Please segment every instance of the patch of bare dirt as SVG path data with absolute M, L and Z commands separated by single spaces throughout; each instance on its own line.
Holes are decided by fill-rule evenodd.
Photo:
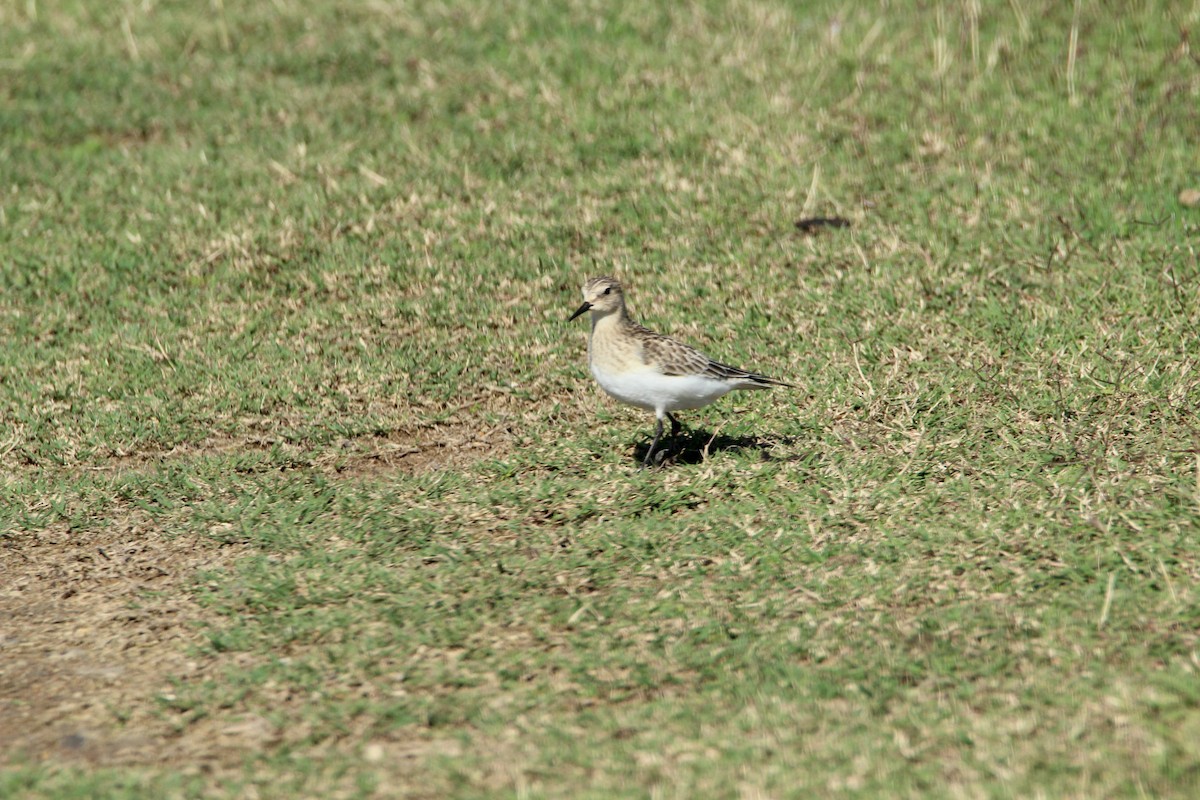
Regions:
M 395 431 L 388 435 L 347 441 L 343 453 L 325 456 L 320 460 L 339 474 L 351 477 L 379 475 L 395 472 L 414 474 L 438 470 L 459 468 L 480 460 L 501 454 L 512 446 L 512 436 L 507 426 L 479 427 L 458 423 L 450 423 L 426 427 L 413 431 Z
M 75 465 L 76 469 L 97 472 L 141 471 L 164 462 L 276 450 L 296 458 L 298 466 L 314 467 L 347 477 L 381 475 L 396 472 L 415 474 L 430 471 L 461 468 L 477 461 L 502 454 L 511 448 L 513 439 L 509 426 L 476 426 L 456 421 L 422 426 L 411 430 L 397 430 L 375 436 L 367 435 L 346 439 L 316 454 L 308 447 L 271 435 L 240 437 L 214 435 L 198 442 L 181 444 L 171 449 L 151 449 L 119 451 L 97 463 Z
M 0 539 L 0 764 L 16 759 L 32 762 L 74 760 L 103 765 L 161 763 L 184 759 L 196 764 L 195 746 L 176 737 L 169 714 L 160 713 L 156 697 L 171 690 L 171 677 L 197 675 L 212 665 L 192 659 L 188 651 L 200 641 L 199 625 L 207 613 L 190 599 L 188 588 L 199 570 L 225 566 L 244 551 L 192 536 L 168 537 L 138 512 L 103 530 L 72 533 L 60 527 Z M 246 750 L 229 748 L 224 754 L 216 743 L 203 757 L 238 764 Z

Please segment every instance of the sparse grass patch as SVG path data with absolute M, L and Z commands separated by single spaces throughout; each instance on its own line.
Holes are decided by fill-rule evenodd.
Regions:
M 1199 184 L 1200 72 L 1186 36 L 1200 18 L 1186 3 L 1146 2 L 1135 13 L 1087 4 L 601 4 L 301 4 L 12 4 L 0 16 L 0 274 L 0 313 L 9 341 L 0 358 L 0 614 L 2 796 L 610 797 L 614 796 L 1194 797 L 1200 782 L 1198 356 L 1200 215 L 1177 198 Z M 565 324 L 586 275 L 612 272 L 626 279 L 635 315 L 718 356 L 798 383 L 800 391 L 734 396 L 692 415 L 669 469 L 635 472 L 652 421 L 601 397 L 584 367 L 584 327 Z M 792 224 L 806 215 L 842 215 L 853 225 L 805 235 Z

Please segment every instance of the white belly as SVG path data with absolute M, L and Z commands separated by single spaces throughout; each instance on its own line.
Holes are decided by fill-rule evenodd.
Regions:
M 650 369 L 617 373 L 606 371 L 592 362 L 591 370 L 596 380 L 608 394 L 625 403 L 658 413 L 670 411 L 700 408 L 723 396 L 733 388 L 725 381 L 698 375 L 682 376 L 667 376 Z

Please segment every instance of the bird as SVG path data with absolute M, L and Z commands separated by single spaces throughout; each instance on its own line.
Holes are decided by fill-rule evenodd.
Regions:
M 657 422 L 655 433 L 640 469 L 649 466 L 663 436 L 664 418 L 671 422 L 671 437 L 677 436 L 682 426 L 673 412 L 702 408 L 735 389 L 769 389 L 775 387 L 796 388 L 792 384 L 715 361 L 695 348 L 638 324 L 628 314 L 623 287 L 615 277 L 603 276 L 589 279 L 582 286 L 583 304 L 569 317 L 568 322 L 590 312 L 591 328 L 588 346 L 588 361 L 592 375 L 606 393 L 623 403 L 654 412 Z

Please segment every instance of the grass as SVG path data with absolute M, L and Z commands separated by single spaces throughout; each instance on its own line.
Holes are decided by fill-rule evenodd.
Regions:
M 1200 778 L 1198 312 L 1200 212 L 1179 194 L 1200 184 L 1200 65 L 1186 38 L 1200 23 L 1195 3 L 1142 2 L 1135 10 L 1092 3 L 677 4 L 279 3 L 11 4 L 0 12 L 0 309 L 9 344 L 0 355 L 0 571 L 13 577 L 0 605 L 13 620 L 70 602 L 80 615 L 113 585 L 73 579 L 81 596 L 63 601 L 38 569 L 55 555 L 161 541 L 170 585 L 131 575 L 121 605 L 190 609 L 186 633 L 121 654 L 124 689 L 92 683 L 85 758 L 63 743 L 76 722 L 0 665 L 0 702 L 33 722 L 9 733 L 0 796 L 846 797 L 1195 796 Z M 587 275 L 619 273 L 638 317 L 723 359 L 798 383 L 801 391 L 744 394 L 690 415 L 682 455 L 665 470 L 635 471 L 652 420 L 603 398 L 586 373 L 584 323 L 565 324 Z M 61 647 L 51 626 L 12 634 L 50 675 Z M 851 228 L 801 235 L 792 222 L 813 215 L 848 217 Z M 128 635 L 108 617 L 88 637 Z M 207 566 L 169 559 L 201 550 Z

